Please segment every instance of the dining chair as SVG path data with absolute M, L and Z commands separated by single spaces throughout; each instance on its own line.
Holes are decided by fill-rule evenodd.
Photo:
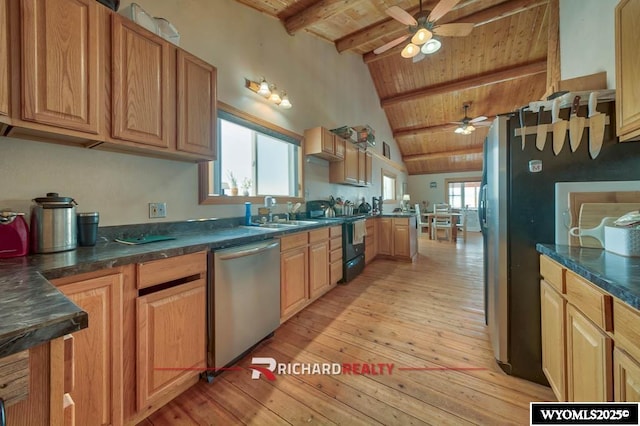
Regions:
M 415 213 L 417 216 L 417 222 L 418 228 L 422 234 L 423 231 L 424 233 L 424 229 L 425 227 L 427 231 L 427 235 L 430 231 L 429 226 L 429 222 L 424 222 L 422 216 L 422 215 L 419 204 L 416 203 L 414 207 L 415 207 Z
M 451 210 L 451 206 L 447 204 L 434 204 L 433 216 L 431 224 L 432 226 L 432 238 L 438 240 L 438 231 L 441 229 L 445 231 L 445 236 L 447 240 L 452 241 L 452 231 Z

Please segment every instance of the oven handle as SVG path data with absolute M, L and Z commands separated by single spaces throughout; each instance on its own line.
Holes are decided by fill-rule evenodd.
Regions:
M 279 242 L 273 242 L 265 245 L 230 253 L 225 255 L 220 255 L 219 258 L 221 260 L 231 260 L 239 258 L 254 255 L 275 248 L 279 245 Z

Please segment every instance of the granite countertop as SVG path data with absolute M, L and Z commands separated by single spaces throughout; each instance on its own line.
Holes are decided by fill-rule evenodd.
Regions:
M 88 315 L 59 291 L 48 280 L 130 264 L 160 259 L 206 250 L 213 250 L 273 238 L 286 234 L 339 224 L 343 220 L 337 219 L 293 227 L 277 228 L 243 227 L 225 220 L 219 225 L 213 220 L 204 226 L 196 221 L 190 224 L 182 223 L 178 226 L 167 225 L 163 228 L 152 229 L 150 233 L 167 233 L 176 239 L 139 245 L 127 245 L 113 241 L 114 230 L 109 230 L 113 234 L 103 238 L 93 247 L 80 247 L 72 251 L 37 255 L 8 259 L 0 259 L 0 358 L 4 357 L 87 327 Z M 136 231 L 129 231 L 130 235 L 148 232 L 149 227 L 144 225 L 131 225 Z
M 640 258 L 620 256 L 602 249 L 588 248 L 549 244 L 536 244 L 537 251 L 547 256 L 606 291 L 635 308 L 640 310 Z

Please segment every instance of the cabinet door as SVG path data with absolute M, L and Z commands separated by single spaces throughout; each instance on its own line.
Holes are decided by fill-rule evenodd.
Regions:
M 589 320 L 571 304 L 567 304 L 566 320 L 567 346 L 567 400 L 581 402 L 590 401 L 595 402 L 612 401 L 613 397 L 612 362 L 612 339 Z
M 103 72 L 100 62 L 100 49 L 101 45 L 97 4 L 94 0 L 22 0 L 22 89 L 23 93 L 22 106 L 22 116 L 24 120 L 95 134 L 99 134 L 99 111 L 102 88 L 99 81 L 100 72 Z
M 344 163 L 345 171 L 344 181 L 350 183 L 357 184 L 358 182 L 359 151 L 356 146 L 350 143 L 345 143 L 345 159 Z
M 308 260 L 307 247 L 302 247 L 281 253 L 281 318 L 285 318 L 299 310 L 306 303 L 309 298 L 308 277 Z
M 204 278 L 198 280 L 145 295 L 137 298 L 137 401 L 139 410 L 144 409 L 147 404 L 152 404 L 172 388 L 200 373 L 198 369 L 206 367 L 206 286 Z
M 615 348 L 613 355 L 615 401 L 624 402 L 636 402 L 640 401 L 640 364 L 626 353 L 618 348 Z
M 409 227 L 405 225 L 394 225 L 393 234 L 394 247 L 394 251 L 393 255 L 399 257 L 411 257 L 410 248 L 410 242 Z
M 540 284 L 541 298 L 541 326 L 542 348 L 542 369 L 549 382 L 551 387 L 559 401 L 565 401 L 566 397 L 565 336 L 565 320 L 566 300 L 550 285 L 546 281 L 542 280 Z
M 314 244 L 309 247 L 309 276 L 310 298 L 313 299 L 319 296 L 329 288 L 329 258 L 328 241 L 323 241 L 318 243 Z
M 345 147 L 346 143 L 345 139 L 342 138 L 336 135 L 334 135 L 334 153 L 336 158 L 340 160 L 344 159 L 345 155 Z
M 358 150 L 358 182 L 361 186 L 366 184 L 366 156 L 365 151 L 361 150 Z
M 640 40 L 640 3 L 636 0 L 621 0 L 616 9 L 616 23 L 615 27 L 616 37 L 616 92 L 617 96 L 616 107 L 617 125 L 618 129 L 617 133 L 621 140 L 632 139 L 637 139 L 640 135 L 640 81 L 637 77 L 640 54 L 638 47 Z
M 0 0 L 0 115 L 9 116 L 10 92 L 9 63 L 9 32 L 8 9 L 8 0 Z
M 335 135 L 327 129 L 323 128 L 321 130 L 321 151 L 325 153 L 333 156 L 335 152 Z
M 178 105 L 177 110 L 177 127 L 178 133 L 177 150 L 200 155 L 209 160 L 214 160 L 216 155 L 216 130 L 217 126 L 216 103 L 217 99 L 216 90 L 216 78 L 217 72 L 215 67 L 186 52 L 179 50 L 177 57 L 177 82 L 178 86 L 177 95 Z
M 373 156 L 369 151 L 365 152 L 365 185 L 371 185 L 373 181 L 372 180 L 372 171 L 373 163 L 372 158 Z
M 382 218 L 378 219 L 377 246 L 377 250 L 378 254 L 387 255 L 393 255 L 393 244 L 392 233 L 393 235 L 392 218 Z
M 76 304 L 88 313 L 90 323 L 87 328 L 73 334 L 74 350 L 73 358 L 75 383 L 74 389 L 70 394 L 75 404 L 75 422 L 80 425 L 99 425 L 122 424 L 123 420 L 122 401 L 123 388 L 122 384 L 123 376 L 122 297 L 124 280 L 122 274 L 114 274 L 61 286 L 59 289 Z
M 171 47 L 168 42 L 152 34 L 133 22 L 116 14 L 112 14 L 112 134 L 114 138 L 167 149 L 175 145 L 175 92 L 171 89 L 175 87 L 175 48 Z

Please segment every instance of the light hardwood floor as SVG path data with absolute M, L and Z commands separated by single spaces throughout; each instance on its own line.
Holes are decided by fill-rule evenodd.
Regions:
M 482 242 L 479 234 L 470 233 L 467 243 L 434 242 L 420 236 L 418 260 L 412 264 L 383 260 L 371 262 L 362 275 L 347 285 L 339 286 L 281 326 L 272 338 L 239 363 L 244 369 L 224 372 L 211 384 L 200 382 L 146 420 L 145 425 L 317 424 L 374 425 L 452 424 L 529 424 L 529 401 L 555 401 L 550 388 L 505 375 L 496 365 L 491 350 L 483 315 Z M 251 380 L 251 356 L 273 357 L 280 363 L 387 363 L 395 365 L 391 374 L 365 375 L 327 375 L 277 376 L 275 381 Z

